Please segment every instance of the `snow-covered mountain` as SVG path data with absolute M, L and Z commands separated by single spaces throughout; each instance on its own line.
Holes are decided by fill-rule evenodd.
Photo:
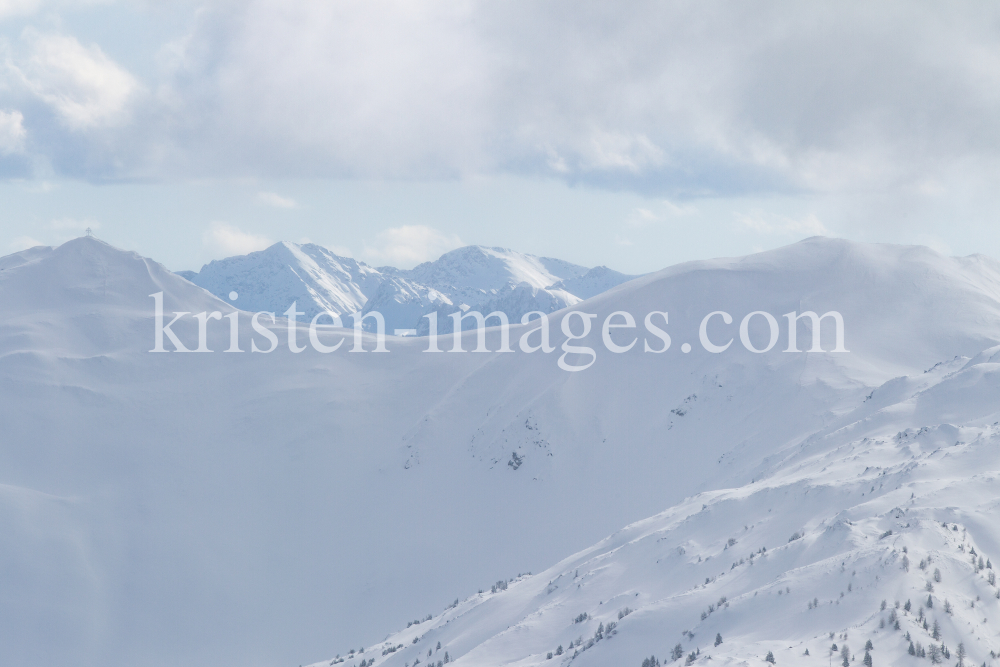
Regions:
M 448 252 L 435 261 L 423 263 L 411 270 L 396 272 L 415 282 L 431 286 L 446 294 L 454 301 L 473 306 L 496 295 L 500 290 L 523 283 L 538 289 L 545 289 L 564 279 L 576 278 L 585 274 L 587 269 L 561 260 L 537 257 L 501 248 L 489 248 L 478 246 L 470 246 Z M 623 276 L 622 282 L 629 280 L 635 276 Z
M 197 272 L 185 271 L 177 273 L 226 301 L 232 291 L 239 295 L 234 304 L 242 310 L 282 313 L 294 302 L 308 320 L 327 310 L 341 316 L 343 324 L 350 325 L 354 314 L 375 311 L 383 314 L 389 334 L 398 329 L 427 331 L 426 313 L 438 312 L 442 333 L 451 331 L 449 314 L 469 309 L 517 307 L 504 311 L 512 320 L 533 309 L 551 313 L 635 278 L 603 267 L 588 269 L 557 259 L 542 258 L 501 248 L 470 246 L 449 252 L 438 259 L 407 270 L 385 267 L 374 268 L 349 258 L 339 257 L 319 245 L 282 242 L 261 251 L 211 262 Z M 366 329 L 374 330 L 374 322 L 365 320 Z
M 272 665 L 344 658 L 345 667 L 445 660 L 471 665 L 610 662 L 640 667 L 643 656 L 663 660 L 678 643 L 705 663 L 759 664 L 769 650 L 781 664 L 829 660 L 825 650 L 844 633 L 859 665 L 870 637 L 876 664 L 904 664 L 898 637 L 907 632 L 928 651 L 918 608 L 940 625 L 953 662 L 959 640 L 980 665 L 1000 629 L 988 568 L 971 572 L 971 547 L 986 558 L 1000 553 L 995 511 L 997 371 L 994 348 L 1000 341 L 1000 266 L 985 257 L 948 258 L 919 247 L 873 246 L 819 238 L 749 257 L 684 264 L 625 283 L 577 305 L 602 321 L 613 312 L 669 311 L 670 349 L 645 353 L 642 340 L 625 354 L 607 352 L 598 324 L 582 342 L 597 350 L 594 366 L 575 374 L 558 369 L 564 310 L 551 313 L 553 354 L 426 354 L 426 339 L 392 339 L 389 354 L 349 353 L 351 332 L 327 327 L 319 335 L 326 344 L 347 340 L 337 353 L 290 352 L 285 321 L 264 322 L 280 340 L 273 354 L 228 354 L 230 314 L 239 322 L 239 348 L 250 350 L 250 316 L 146 259 L 89 238 L 0 259 L 0 573 L 0 649 L 11 664 L 140 665 Z M 770 352 L 755 355 L 740 344 L 739 321 L 752 311 L 783 313 L 841 311 L 849 353 L 786 353 L 786 331 Z M 152 294 L 161 292 L 168 313 L 218 311 L 225 319 L 207 322 L 206 354 L 153 354 Z M 736 340 L 724 354 L 709 354 L 698 345 L 700 320 L 716 309 L 732 313 L 732 326 L 716 318 L 711 335 Z M 197 347 L 199 323 L 189 315 L 173 328 L 188 348 Z M 889 630 L 896 599 L 901 630 Z
M 802 441 L 779 446 L 748 485 L 696 494 L 655 516 L 635 523 L 537 574 L 505 578 L 426 617 L 420 617 L 375 645 L 350 650 L 315 665 L 430 665 L 448 660 L 459 665 L 642 665 L 647 659 L 683 665 L 764 665 L 769 654 L 778 665 L 839 665 L 846 646 L 851 664 L 898 665 L 953 662 L 962 654 L 969 665 L 996 664 L 1000 651 L 1000 589 L 997 585 L 1000 539 L 1000 345 L 971 358 L 958 356 L 917 376 L 896 378 L 876 389 L 853 409 Z M 704 407 L 694 398 L 685 407 L 693 413 Z
M 382 273 L 350 258 L 339 257 L 319 245 L 279 242 L 264 250 L 248 254 L 210 262 L 197 273 L 187 271 L 178 273 L 224 300 L 229 300 L 230 291 L 238 294 L 237 306 L 243 310 L 282 313 L 294 302 L 310 319 L 320 312 L 329 311 L 339 315 L 355 313 L 363 308 L 368 299 L 367 294 L 377 289 L 383 281 Z

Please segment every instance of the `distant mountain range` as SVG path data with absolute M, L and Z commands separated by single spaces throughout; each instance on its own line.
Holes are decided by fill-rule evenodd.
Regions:
M 423 316 L 437 311 L 440 333 L 452 331 L 450 314 L 471 309 L 487 313 L 498 310 L 514 322 L 530 311 L 551 313 L 594 296 L 636 277 L 601 266 L 589 269 L 559 259 L 539 257 L 502 248 L 467 246 L 452 251 L 407 271 L 387 266 L 377 268 L 333 253 L 320 245 L 279 242 L 262 251 L 213 261 L 197 272 L 181 271 L 176 273 L 226 301 L 233 291 L 239 296 L 232 305 L 247 311 L 285 312 L 293 302 L 308 320 L 327 310 L 341 317 L 345 326 L 352 326 L 355 317 L 374 311 L 384 316 L 387 333 L 408 331 L 426 335 L 429 320 Z M 373 330 L 375 324 L 370 317 L 364 323 L 366 330 Z M 471 321 L 464 322 L 465 329 L 475 325 Z

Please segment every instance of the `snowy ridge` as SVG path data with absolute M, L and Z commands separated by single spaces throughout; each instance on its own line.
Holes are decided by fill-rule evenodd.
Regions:
M 461 307 L 503 309 L 508 302 L 517 307 L 505 311 L 512 321 L 532 310 L 551 312 L 576 303 L 634 278 L 602 267 L 590 270 L 561 260 L 537 257 L 505 249 L 471 246 L 450 251 L 438 259 L 405 271 L 389 267 L 374 268 L 349 258 L 340 257 L 317 245 L 282 242 L 261 251 L 211 262 L 196 273 L 187 271 L 177 273 L 226 301 L 231 291 L 240 295 L 236 304 L 241 310 L 283 313 L 294 301 L 307 320 L 326 310 L 341 316 L 345 325 L 351 326 L 355 313 L 381 312 L 390 335 L 395 329 L 428 329 L 424 314 L 438 311 L 441 321 Z M 531 290 L 510 294 L 526 284 Z M 375 326 L 366 319 L 366 330 Z
M 435 287 L 455 299 L 464 299 L 469 304 L 481 302 L 483 294 L 493 294 L 504 287 L 525 283 L 535 288 L 545 289 L 564 278 L 574 278 L 586 273 L 586 268 L 558 260 L 536 257 L 502 248 L 487 248 L 476 245 L 447 252 L 437 260 L 419 265 L 412 270 L 399 272 L 412 280 Z
M 17 253 L 0 258 L 0 270 L 12 269 L 34 260 L 45 256 L 52 252 L 53 248 L 45 246 L 36 246 Z
M 294 301 L 309 320 L 321 312 L 328 311 L 341 315 L 356 313 L 363 308 L 368 299 L 366 294 L 377 290 L 383 279 L 379 272 L 352 259 L 340 257 L 317 245 L 280 242 L 262 251 L 211 262 L 197 273 L 185 272 L 185 277 L 222 299 L 227 300 L 229 293 L 234 291 L 239 295 L 238 306 L 243 310 L 283 313 Z

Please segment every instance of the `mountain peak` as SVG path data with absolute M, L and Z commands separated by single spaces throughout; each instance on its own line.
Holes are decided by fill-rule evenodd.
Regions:
M 460 308 L 505 304 L 512 319 L 519 318 L 523 309 L 550 312 L 574 303 L 633 278 L 613 271 L 573 283 L 563 282 L 581 279 L 589 269 L 562 260 L 538 257 L 500 247 L 468 246 L 449 251 L 437 259 L 408 270 L 385 267 L 375 268 L 351 258 L 340 257 L 320 245 L 281 241 L 261 251 L 210 262 L 198 272 L 182 272 L 182 276 L 225 300 L 232 291 L 238 293 L 240 309 L 283 313 L 294 301 L 307 319 L 329 310 L 345 318 L 345 324 L 350 324 L 350 315 L 376 310 L 384 316 L 388 332 L 398 329 L 419 329 L 424 315 L 436 311 L 443 317 Z M 523 283 L 535 289 L 528 298 L 522 293 L 510 298 L 507 293 Z

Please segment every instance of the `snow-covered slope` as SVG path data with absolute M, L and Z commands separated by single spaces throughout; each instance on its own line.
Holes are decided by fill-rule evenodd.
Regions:
M 425 313 L 438 312 L 442 320 L 442 333 L 451 330 L 446 316 L 465 307 L 481 310 L 509 303 L 518 307 L 506 313 L 512 320 L 531 310 L 552 311 L 573 304 L 633 278 L 601 267 L 591 270 L 557 259 L 537 257 L 501 248 L 473 246 L 457 249 L 408 271 L 387 267 L 374 268 L 349 258 L 340 257 L 317 245 L 282 242 L 262 251 L 211 262 L 198 272 L 183 271 L 178 274 L 225 300 L 232 291 L 240 295 L 234 304 L 242 310 L 282 313 L 294 302 L 308 320 L 324 310 L 344 316 L 375 311 L 383 314 L 389 334 L 398 329 L 426 329 Z M 349 326 L 354 320 L 343 316 L 343 323 Z M 366 319 L 366 329 L 374 329 L 374 323 Z M 528 285 L 529 291 L 517 291 L 519 285 Z
M 469 246 L 448 252 L 435 261 L 422 264 L 411 270 L 398 273 L 416 282 L 430 286 L 448 295 L 452 300 L 472 306 L 482 302 L 499 291 L 523 283 L 535 288 L 544 289 L 563 279 L 579 277 L 587 272 L 586 268 L 558 260 L 546 258 L 540 258 L 502 248 L 489 248 L 478 246 Z
M 261 251 L 214 261 L 204 266 L 198 273 L 182 272 L 184 277 L 223 299 L 235 291 L 239 297 L 234 304 L 242 310 L 282 313 L 294 302 L 310 321 L 319 312 L 329 311 L 339 315 L 353 314 L 361 310 L 369 299 L 367 295 L 375 291 L 383 281 L 382 276 L 377 270 L 349 258 L 339 257 L 319 245 L 281 242 Z
M 587 299 L 635 278 L 636 276 L 628 275 L 612 270 L 604 266 L 598 266 L 589 270 L 584 274 L 576 277 L 564 279 L 552 285 L 550 289 L 563 290 L 573 294 L 581 299 Z
M 453 312 L 458 308 L 449 297 L 433 288 L 406 279 L 400 276 L 387 275 L 375 291 L 370 296 L 361 312 L 361 317 L 373 311 L 383 315 L 386 325 L 386 331 L 391 334 L 400 329 L 414 329 L 419 327 L 424 315 L 429 312 L 439 312 L 445 314 Z M 373 331 L 376 326 L 371 320 L 364 320 L 366 330 Z M 344 326 L 353 326 L 353 319 L 345 319 Z
M 968 664 L 995 664 L 1000 651 L 1000 590 L 993 560 L 1000 551 L 1000 346 L 969 359 L 961 356 L 916 376 L 890 380 L 861 401 L 857 407 L 798 444 L 778 449 L 752 482 L 741 487 L 702 492 L 649 519 L 638 522 L 537 574 L 500 581 L 362 651 L 319 664 L 420 665 L 449 659 L 455 665 L 640 665 L 652 655 L 665 664 L 758 665 L 771 653 L 778 665 L 825 665 L 847 646 L 853 663 L 861 664 L 868 645 L 873 665 L 923 664 L 911 650 L 952 665 L 961 645 Z
M 664 354 L 644 353 L 642 340 L 628 353 L 614 356 L 603 349 L 598 325 L 584 342 L 599 351 L 596 363 L 583 373 L 565 373 L 555 364 L 559 354 L 426 354 L 426 339 L 392 339 L 389 354 L 337 352 L 289 352 L 284 320 L 272 325 L 280 344 L 272 354 L 229 354 L 228 320 L 208 322 L 208 354 L 153 354 L 152 294 L 163 291 L 167 311 L 234 313 L 233 307 L 152 262 L 88 238 L 51 250 L 2 260 L 0 275 L 0 495 L 1 649 L 11 664 L 140 665 L 295 665 L 378 642 L 391 629 L 520 572 L 542 570 L 583 549 L 580 568 L 608 544 L 589 546 L 621 527 L 673 508 L 628 533 L 671 527 L 703 504 L 716 508 L 657 544 L 669 550 L 695 540 L 690 557 L 714 555 L 719 533 L 736 539 L 739 558 L 766 545 L 769 554 L 795 530 L 813 531 L 791 546 L 813 545 L 835 559 L 852 551 L 854 542 L 818 543 L 815 530 L 840 512 L 861 526 L 872 485 L 860 472 L 883 455 L 847 432 L 866 405 L 905 422 L 906 393 L 889 380 L 904 374 L 938 382 L 956 410 L 968 401 L 962 383 L 947 383 L 938 362 L 973 356 L 1000 342 L 1000 270 L 987 258 L 948 259 L 923 248 L 868 246 L 819 238 L 758 256 L 685 264 L 623 284 L 578 305 L 602 320 L 613 311 L 669 310 L 672 345 Z M 786 354 L 784 334 L 771 353 L 752 354 L 739 345 L 738 320 L 755 309 L 780 315 L 809 309 L 844 313 L 848 354 Z M 621 642 L 642 654 L 671 648 L 680 629 L 693 630 L 706 601 L 700 592 L 677 596 L 688 570 L 650 570 L 637 555 L 621 561 L 621 587 L 642 598 L 607 647 L 662 601 L 686 621 L 678 628 L 649 614 L 661 643 Z M 447 640 L 452 656 L 479 665 L 503 655 L 532 663 L 544 646 L 567 640 L 555 623 L 521 644 L 494 607 L 483 607 L 483 623 L 469 625 L 467 638 Z M 796 467 L 825 465 L 821 452 L 854 445 L 859 460 L 808 473 L 830 488 L 815 506 L 803 487 L 792 495 Z M 712 330 L 717 338 L 737 337 L 729 352 L 709 355 L 698 346 L 698 322 L 714 309 L 733 313 L 734 325 Z M 942 486 L 935 501 L 972 516 L 983 495 Z M 750 652 L 765 630 L 724 630 L 726 650 Z M 490 599 L 527 608 L 538 600 L 508 595 L 542 581 L 533 577 Z M 692 576 L 737 580 L 727 550 L 718 573 L 690 564 Z M 199 326 L 190 316 L 173 327 L 183 342 L 195 348 Z M 567 598 L 568 621 L 591 608 L 591 598 Z M 601 612 L 620 585 L 608 579 L 594 602 Z M 979 552 L 995 553 L 992 544 L 963 519 Z M 240 347 L 249 350 L 250 314 L 240 311 Z M 564 343 L 559 311 L 550 315 L 554 347 Z M 977 424 L 972 416 L 940 414 L 938 422 Z M 329 345 L 350 332 L 328 329 L 320 337 Z M 789 496 L 754 496 L 770 484 Z M 554 568 L 540 585 L 570 569 L 576 562 Z M 596 628 L 575 625 L 576 635 L 592 636 Z M 753 540 L 734 531 L 754 523 Z M 799 565 L 773 559 L 790 574 Z M 611 567 L 599 575 L 619 580 Z
M 0 258 L 0 270 L 14 268 L 28 262 L 42 257 L 52 252 L 53 248 L 45 246 L 37 246 L 17 253 Z

